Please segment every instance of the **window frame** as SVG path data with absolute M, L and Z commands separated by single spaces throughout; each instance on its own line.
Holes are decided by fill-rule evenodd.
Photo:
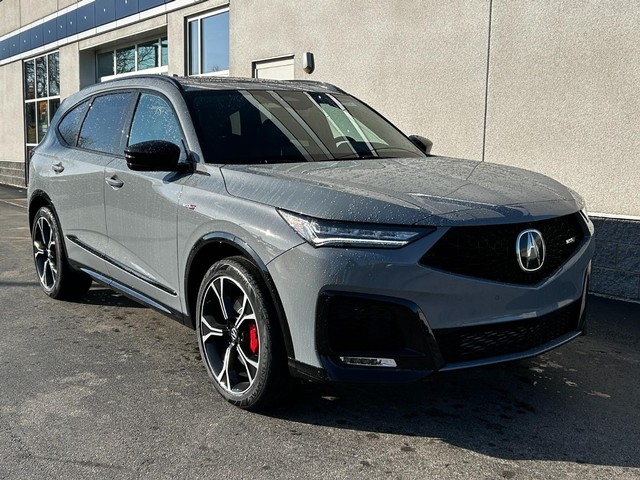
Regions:
M 186 39 L 185 71 L 185 75 L 191 77 L 205 77 L 209 76 L 214 77 L 228 77 L 229 75 L 230 69 L 204 73 L 202 73 L 202 20 L 218 15 L 231 12 L 228 6 L 223 8 L 218 9 L 194 16 L 186 18 L 185 41 Z M 193 22 L 197 22 L 198 26 L 198 74 L 190 74 L 191 48 L 190 27 Z
M 174 104 L 167 96 L 160 92 L 152 89 L 138 88 L 120 88 L 116 89 L 98 92 L 81 99 L 68 108 L 60 119 L 56 122 L 54 131 L 60 143 L 66 147 L 86 152 L 90 152 L 104 155 L 108 155 L 117 159 L 124 159 L 124 149 L 128 147 L 131 129 L 133 125 L 134 116 L 142 94 L 151 94 L 159 97 L 165 101 L 170 107 L 181 131 L 182 137 L 184 144 L 178 146 L 181 151 L 181 156 L 188 158 L 191 149 L 189 140 L 186 135 L 187 129 L 183 123 Z M 119 93 L 129 93 L 133 95 L 130 104 L 126 107 L 126 111 L 123 117 L 121 142 L 120 146 L 123 154 L 114 154 L 85 148 L 78 146 L 78 140 L 87 116 L 90 111 L 95 99 L 99 97 Z M 59 130 L 60 123 L 76 108 L 86 101 L 90 104 L 80 120 L 73 146 L 66 141 Z
M 146 74 L 168 74 L 169 70 L 168 65 L 168 55 L 167 58 L 167 63 L 163 65 L 162 58 L 162 47 L 163 41 L 167 43 L 167 51 L 169 47 L 167 34 L 160 36 L 149 37 L 132 43 L 123 43 L 111 48 L 105 49 L 100 49 L 95 51 L 95 75 L 98 82 L 103 82 L 119 78 L 124 78 L 130 76 Z M 157 43 L 158 47 L 157 58 L 160 65 L 155 67 L 143 69 L 138 69 L 138 47 L 153 42 Z M 133 48 L 134 52 L 134 57 L 133 62 L 135 67 L 133 71 L 122 73 L 117 73 L 117 52 L 128 48 Z M 112 53 L 112 60 L 113 74 L 109 75 L 100 76 L 98 59 L 98 55 L 106 53 Z
M 91 106 L 92 101 L 94 97 L 86 97 L 76 103 L 66 110 L 60 120 L 56 123 L 55 128 L 55 132 L 61 144 L 67 147 L 72 148 L 77 148 L 77 144 L 79 133 L 85 118 Z M 60 126 L 65 119 L 75 110 L 81 106 L 85 101 L 88 105 L 85 111 L 79 119 L 77 131 L 75 132 L 74 145 L 70 144 L 64 137 L 60 130 Z
M 130 145 L 129 141 L 131 134 L 131 130 L 133 127 L 134 119 L 143 94 L 152 95 L 160 98 L 169 106 L 178 125 L 181 135 L 182 144 L 176 145 L 180 148 L 181 154 L 181 160 L 187 157 L 188 153 L 184 148 L 189 148 L 187 139 L 185 133 L 185 129 L 178 113 L 175 107 L 169 98 L 160 92 L 154 90 L 144 89 L 134 89 L 130 91 L 136 95 L 133 105 L 127 117 L 127 119 L 124 125 L 124 130 L 127 134 L 123 136 L 124 142 L 124 148 L 126 148 Z
M 102 155 L 106 155 L 115 158 L 124 158 L 124 150 L 126 147 L 126 138 L 128 138 L 128 133 L 126 136 L 121 134 L 120 139 L 120 144 L 118 150 L 123 152 L 120 154 L 101 151 L 79 146 L 78 143 L 82 129 L 89 113 L 96 99 L 103 96 L 116 94 L 127 93 L 133 95 L 122 118 L 122 122 L 120 126 L 121 132 L 127 131 L 130 126 L 133 113 L 139 95 L 137 90 L 126 88 L 99 92 L 88 97 L 82 99 L 67 110 L 64 115 L 56 125 L 56 134 L 65 146 L 85 152 L 90 152 Z M 69 145 L 64 139 L 58 129 L 60 122 L 75 108 L 86 100 L 89 100 L 89 106 L 83 116 L 77 133 L 74 145 Z
M 55 115 L 51 111 L 51 102 L 57 100 L 58 104 L 56 111 L 60 108 L 61 101 L 60 88 L 60 57 L 59 50 L 55 50 L 26 59 L 22 61 L 23 109 L 24 142 L 25 148 L 25 159 L 28 160 L 30 151 L 40 144 L 48 132 L 52 125 L 52 121 Z M 58 55 L 58 95 L 50 95 L 50 66 L 49 57 L 54 55 Z M 37 88 L 37 60 L 44 57 L 45 69 L 46 96 L 38 97 Z M 38 124 L 38 104 L 41 102 L 46 102 L 47 114 L 47 130 L 40 139 Z M 27 104 L 33 104 L 36 116 L 35 121 L 35 143 L 29 141 L 28 129 L 27 108 Z M 27 98 L 26 64 L 33 62 L 34 74 L 34 87 L 33 98 Z

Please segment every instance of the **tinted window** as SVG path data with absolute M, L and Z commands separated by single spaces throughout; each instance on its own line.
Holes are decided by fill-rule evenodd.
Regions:
M 165 140 L 180 146 L 182 145 L 182 133 L 177 119 L 174 112 L 169 104 L 162 98 L 156 95 L 148 94 L 142 94 L 138 103 L 132 124 L 128 145 L 151 140 Z
M 294 162 L 375 158 L 425 157 L 404 135 L 378 114 L 354 98 L 347 95 L 296 91 L 195 91 L 187 92 L 187 98 L 205 160 L 209 163 L 237 163 L 241 164 Z
M 118 93 L 105 95 L 95 98 L 83 124 L 78 141 L 78 147 L 118 155 L 123 154 L 121 147 L 121 140 L 124 117 L 127 113 L 133 94 L 129 93 Z
M 71 146 L 75 146 L 78 134 L 82 120 L 89 104 L 89 102 L 85 101 L 69 111 L 60 123 L 58 127 L 58 130 L 66 143 Z

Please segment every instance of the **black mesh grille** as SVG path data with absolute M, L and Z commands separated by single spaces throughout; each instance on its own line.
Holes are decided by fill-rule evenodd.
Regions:
M 405 341 L 399 324 L 408 316 L 413 322 L 414 314 L 401 306 L 372 301 L 365 303 L 361 299 L 345 297 L 333 297 L 339 299 L 329 303 L 328 316 L 331 321 L 327 322 L 327 338 L 329 345 L 333 351 L 343 353 L 363 352 L 400 351 L 405 348 Z
M 552 274 L 567 261 L 583 238 L 583 231 L 578 213 L 571 215 L 534 222 L 500 225 L 464 227 L 452 227 L 425 255 L 420 261 L 424 265 L 455 273 L 497 281 L 520 284 L 535 284 Z M 516 243 L 518 235 L 524 230 L 532 228 L 539 230 L 543 236 L 546 247 L 546 256 L 543 266 L 535 272 L 525 272 L 519 266 L 516 254 Z
M 434 334 L 446 363 L 453 363 L 477 360 L 522 352 L 543 345 L 556 339 L 569 332 L 577 330 L 579 321 L 580 300 L 566 307 L 544 316 L 529 320 L 521 320 L 484 326 L 442 330 L 434 330 Z
M 400 369 L 435 369 L 436 365 L 430 353 L 435 343 L 431 337 L 416 305 L 403 300 L 372 295 L 324 291 L 318 297 L 318 320 L 316 324 L 316 335 L 319 353 L 336 361 L 340 356 L 353 356 L 383 358 L 393 358 Z

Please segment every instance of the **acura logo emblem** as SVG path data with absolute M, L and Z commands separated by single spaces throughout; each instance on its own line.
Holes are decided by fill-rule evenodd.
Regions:
M 539 270 L 543 265 L 545 257 L 545 244 L 541 232 L 534 229 L 528 229 L 520 233 L 517 238 L 516 245 L 516 252 L 518 263 L 521 269 L 526 272 L 533 272 Z

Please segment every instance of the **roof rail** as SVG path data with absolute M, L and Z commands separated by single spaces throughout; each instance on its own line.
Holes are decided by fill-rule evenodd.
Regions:
M 170 83 L 174 86 L 181 91 L 184 91 L 183 86 L 177 79 L 172 76 L 157 74 L 144 74 L 140 75 L 130 76 L 111 79 L 100 83 L 106 84 L 123 80 L 128 80 L 135 79 L 135 80 L 148 78 L 146 79 L 162 80 Z
M 196 85 L 211 85 L 220 84 L 237 87 L 241 86 L 245 87 L 253 85 L 271 86 L 275 87 L 280 86 L 295 87 L 299 88 L 303 86 L 313 87 L 331 91 L 344 93 L 344 91 L 338 87 L 329 83 L 310 80 L 280 80 L 242 77 L 196 76 L 190 77 L 177 77 L 178 81 L 182 84 L 183 88 L 187 88 Z
M 293 86 L 297 86 L 306 85 L 310 87 L 317 87 L 336 92 L 345 93 L 342 89 L 330 83 L 311 80 L 283 80 L 261 79 L 238 77 L 222 77 L 208 76 L 202 77 L 198 76 L 190 77 L 182 77 L 175 75 L 171 76 L 158 74 L 143 74 L 138 75 L 116 78 L 100 83 L 105 84 L 126 80 L 133 80 L 148 79 L 161 80 L 170 83 L 181 91 L 185 91 L 185 87 L 191 86 L 195 84 L 226 84 L 249 85 L 253 84 Z

